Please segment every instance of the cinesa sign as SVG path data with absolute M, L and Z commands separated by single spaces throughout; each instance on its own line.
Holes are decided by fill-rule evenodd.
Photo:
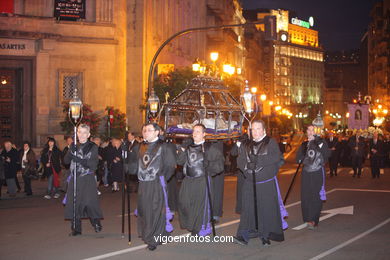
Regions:
M 304 21 L 299 19 L 295 17 L 291 19 L 291 23 L 302 27 L 309 28 L 314 26 L 314 19 L 313 17 L 309 17 L 309 21 Z

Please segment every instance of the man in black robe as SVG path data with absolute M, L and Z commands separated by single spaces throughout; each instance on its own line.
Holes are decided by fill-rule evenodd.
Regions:
M 287 229 L 287 224 L 284 220 L 287 214 L 282 201 L 276 176 L 280 167 L 283 163 L 283 157 L 275 140 L 266 135 L 264 122 L 260 120 L 256 120 L 252 123 L 251 138 L 243 143 L 236 142 L 238 155 L 237 163 L 239 168 L 243 174 L 244 180 L 242 188 L 241 209 L 240 222 L 235 240 L 235 243 L 246 245 L 250 238 L 254 238 L 259 237 L 265 246 L 270 244 L 270 240 L 279 241 L 284 241 L 284 236 L 283 229 Z M 258 231 L 256 229 L 256 214 L 257 216 Z M 255 212 L 255 200 L 257 207 L 257 215 Z M 256 194 L 256 200 L 254 194 L 254 185 Z M 255 175 L 255 184 L 254 182 L 253 175 Z
M 328 147 L 330 150 L 329 164 L 330 172 L 330 177 L 333 177 L 333 175 L 337 176 L 337 171 L 339 160 L 341 145 L 337 137 L 335 137 L 333 132 L 329 132 L 328 137 L 326 140 Z
M 348 144 L 350 148 L 351 153 L 351 157 L 353 172 L 353 176 L 354 178 L 357 174 L 358 178 L 360 178 L 362 171 L 363 162 L 364 162 L 366 154 L 366 144 L 364 139 L 358 132 L 356 135 L 351 137 L 348 142 Z
M 329 151 L 327 144 L 324 140 L 315 134 L 313 125 L 308 125 L 306 133 L 307 131 L 308 140 L 302 143 L 297 153 L 296 160 L 303 163 L 303 167 L 301 181 L 301 205 L 303 220 L 307 224 L 309 229 L 314 229 L 318 224 L 323 202 L 326 198 L 324 186 L 325 184 L 325 171 L 324 167 L 325 163 L 328 159 Z
M 127 152 L 127 157 L 124 162 L 124 166 L 127 179 L 127 183 L 129 186 L 129 192 L 135 192 L 135 194 L 138 190 L 138 185 L 137 168 L 138 166 L 137 159 L 139 147 L 139 143 L 136 139 L 136 134 L 132 132 L 128 132 L 126 135 L 126 139 L 128 140 L 125 141 Z M 134 188 L 130 188 L 132 183 L 133 183 Z
M 383 166 L 384 145 L 383 141 L 378 138 L 378 132 L 374 132 L 373 135 L 373 139 L 369 142 L 370 158 L 371 168 L 372 178 L 379 178 L 380 176 L 380 170 Z
M 217 143 L 205 143 L 205 137 L 206 133 L 205 125 L 198 124 L 193 127 L 193 142 L 179 149 L 178 164 L 183 165 L 183 172 L 185 176 L 182 182 L 179 194 L 179 215 L 181 227 L 187 229 L 194 235 L 205 236 L 210 234 L 212 230 L 210 221 L 211 219 L 211 212 L 210 203 L 213 197 L 209 198 L 213 191 L 211 183 L 211 177 L 217 175 L 224 170 L 224 157 L 222 152 L 217 145 Z M 207 188 L 207 181 L 209 186 L 210 191 Z
M 168 198 L 166 186 L 166 180 L 170 178 L 169 174 L 171 174 L 176 165 L 176 157 L 172 150 L 168 148 L 167 144 L 159 139 L 160 127 L 154 123 L 149 123 L 143 126 L 142 132 L 144 141 L 140 144 L 137 159 L 138 165 L 137 172 L 139 183 L 137 209 L 137 217 L 138 234 L 147 245 L 149 250 L 154 250 L 162 241 L 156 240 L 156 237 L 166 236 L 174 230 L 170 222 L 173 216 L 168 205 Z
M 82 124 L 77 127 L 77 134 L 79 141 L 79 143 L 76 148 L 73 143 L 64 158 L 64 162 L 70 165 L 70 176 L 66 196 L 64 200 L 65 204 L 65 219 L 72 220 L 72 230 L 70 234 L 72 236 L 81 235 L 81 218 L 89 218 L 95 232 L 99 232 L 103 229 L 100 221 L 103 217 L 102 212 L 99 205 L 96 181 L 94 174 L 97 168 L 98 162 L 98 147 L 92 142 L 88 140 L 90 133 L 90 129 L 88 125 Z M 74 188 L 73 184 L 76 170 L 77 185 L 76 192 L 76 223 L 73 223 L 73 199 Z

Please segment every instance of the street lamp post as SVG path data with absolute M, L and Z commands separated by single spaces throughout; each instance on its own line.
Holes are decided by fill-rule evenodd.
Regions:
M 276 40 L 276 16 L 267 16 L 262 19 L 257 20 L 259 21 L 249 23 L 241 24 L 222 25 L 218 26 L 199 27 L 186 29 L 178 32 L 169 37 L 168 39 L 163 42 L 156 52 L 151 62 L 149 70 L 148 81 L 148 97 L 152 94 L 153 85 L 152 87 L 152 78 L 154 71 L 155 65 L 156 59 L 157 61 L 158 56 L 165 46 L 169 43 L 175 38 L 192 32 L 199 31 L 217 30 L 229 28 L 242 27 L 251 25 L 264 24 L 269 25 L 270 32 L 267 28 L 266 36 L 267 34 L 271 40 Z M 148 116 L 149 109 L 147 111 L 146 119 Z
M 241 95 L 241 99 L 244 109 L 243 114 L 244 118 L 248 121 L 249 125 L 248 134 L 249 132 L 249 136 L 251 139 L 251 126 L 252 122 L 256 115 L 252 112 L 254 112 L 256 104 L 256 99 L 255 94 L 251 93 L 248 83 L 247 79 L 245 82 L 246 83 L 243 94 Z M 257 195 L 255 170 L 254 169 L 249 169 L 252 171 L 253 185 L 254 199 L 254 203 L 255 225 L 257 231 L 258 229 L 258 221 L 257 200 Z M 245 113 L 248 114 L 248 117 L 245 116 Z M 252 114 L 253 113 L 253 114 L 252 118 L 250 118 Z
M 77 127 L 78 125 L 81 121 L 83 115 L 82 110 L 83 105 L 81 100 L 80 99 L 77 94 L 77 89 L 75 89 L 73 97 L 70 101 L 69 104 L 69 108 L 68 115 L 70 119 L 70 120 L 74 126 L 74 145 L 76 149 L 75 154 L 73 155 L 77 156 Z M 73 173 L 73 221 L 72 226 L 74 232 L 76 229 L 76 207 L 77 185 L 77 164 L 78 163 L 74 162 Z

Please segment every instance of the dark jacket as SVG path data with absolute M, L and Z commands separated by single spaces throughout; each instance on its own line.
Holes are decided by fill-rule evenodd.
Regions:
M 366 144 L 364 139 L 361 135 L 359 138 L 357 143 L 356 136 L 352 136 L 349 140 L 349 142 L 348 144 L 351 150 L 351 156 L 354 157 L 362 157 L 364 158 L 366 154 Z M 357 146 L 357 150 L 356 148 Z
M 34 171 L 36 170 L 36 157 L 35 153 L 32 149 L 28 149 L 30 150 L 27 153 L 26 158 L 27 162 L 25 166 L 25 170 Z M 24 151 L 23 148 L 20 152 L 20 156 L 19 159 L 21 167 L 23 164 L 23 160 Z
M 4 161 L 4 170 L 5 178 L 8 179 L 15 178 L 16 176 L 17 171 L 18 167 L 17 163 L 19 159 L 18 153 L 16 149 L 12 148 L 11 150 L 7 152 L 5 149 L 2 151 L 1 156 L 3 157 Z M 10 160 L 10 162 L 5 161 L 8 157 Z
M 137 174 L 137 168 L 138 164 L 137 160 L 138 156 L 139 145 L 138 141 L 134 140 L 135 141 L 131 144 L 132 143 L 127 143 L 126 147 L 127 149 L 127 158 L 124 163 L 125 171 L 126 174 L 135 175 Z
M 47 148 L 44 149 L 41 154 L 41 163 L 44 165 L 45 169 L 45 173 L 48 177 L 49 176 L 51 175 L 51 171 L 47 171 L 48 167 L 46 167 L 46 165 L 50 160 L 51 165 L 57 173 L 59 173 L 61 169 L 61 160 L 62 154 L 60 150 L 55 146 L 54 147 L 52 151 L 51 151 Z

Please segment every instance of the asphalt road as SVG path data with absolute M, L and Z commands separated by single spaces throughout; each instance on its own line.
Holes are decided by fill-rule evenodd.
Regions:
M 60 199 L 46 200 L 42 198 L 46 182 L 33 181 L 34 196 L 27 198 L 20 194 L 14 199 L 8 199 L 5 194 L 0 202 L 0 259 L 57 259 L 186 259 L 344 259 L 390 259 L 390 169 L 386 169 L 379 179 L 371 179 L 369 168 L 365 168 L 361 178 L 352 178 L 349 168 L 341 168 L 337 177 L 326 177 L 327 200 L 324 206 L 322 217 L 325 218 L 314 231 L 299 227 L 302 223 L 300 208 L 300 179 L 299 174 L 287 203 L 289 229 L 285 230 L 285 242 L 274 242 L 268 247 L 263 247 L 258 239 L 252 239 L 246 247 L 230 243 L 171 243 L 160 246 L 153 252 L 148 251 L 136 234 L 136 218 L 132 215 L 132 242 L 129 247 L 127 238 L 121 238 L 121 193 L 113 193 L 107 188 L 102 188 L 101 203 L 105 218 L 102 222 L 104 230 L 96 235 L 88 221 L 83 221 L 83 235 L 78 237 L 69 237 L 70 223 L 63 220 L 63 207 Z M 217 227 L 217 235 L 235 236 L 238 225 L 239 215 L 234 214 L 236 185 L 235 176 L 225 176 L 224 215 Z M 283 198 L 295 171 L 296 165 L 292 163 L 293 153 L 279 172 L 279 180 Z M 173 235 L 185 234 L 188 232 L 179 228 L 178 218 L 174 217 L 173 224 L 175 228 Z M 131 210 L 135 209 L 136 195 L 131 194 Z

